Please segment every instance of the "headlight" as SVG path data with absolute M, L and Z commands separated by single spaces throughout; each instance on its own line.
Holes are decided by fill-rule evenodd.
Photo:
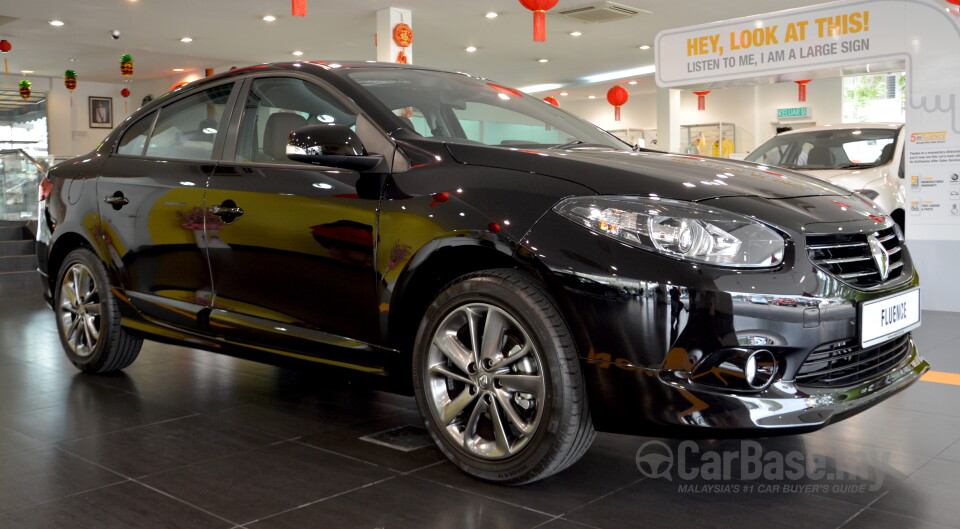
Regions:
M 683 201 L 625 197 L 576 197 L 563 200 L 554 207 L 555 212 L 592 230 L 631 245 L 680 259 L 720 266 L 744 268 L 773 267 L 783 262 L 784 240 L 777 232 L 756 220 L 716 208 Z

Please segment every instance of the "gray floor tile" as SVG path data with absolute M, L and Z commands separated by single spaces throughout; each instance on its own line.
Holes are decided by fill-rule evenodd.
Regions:
M 285 442 L 154 475 L 144 478 L 142 482 L 179 498 L 189 498 L 190 503 L 229 520 L 242 524 L 386 479 L 396 474 L 384 468 L 350 459 L 298 443 Z
M 19 529 L 88 529 L 92 528 L 103 529 L 153 528 L 174 529 L 203 529 L 230 528 L 233 524 L 133 482 L 125 482 L 0 515 L 0 527 L 15 527 Z
M 42 502 L 61 498 L 73 494 L 124 481 L 123 477 L 55 448 L 46 448 L 35 451 L 15 454 L 0 458 L 0 511 L 8 511 L 22 508 Z
M 61 444 L 63 449 L 128 477 L 139 477 L 186 465 L 222 457 L 279 441 L 278 437 L 266 433 L 219 421 L 207 416 L 197 415 L 124 430 Z
M 531 528 L 549 520 L 548 516 L 486 498 L 447 487 L 406 477 L 397 477 L 381 483 L 332 498 L 249 525 L 253 529 L 299 529 L 304 527 L 369 528 L 379 527 L 395 529 L 444 529 L 473 527 L 494 529 Z

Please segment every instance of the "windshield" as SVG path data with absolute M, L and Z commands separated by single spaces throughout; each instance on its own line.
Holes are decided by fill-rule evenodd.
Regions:
M 766 142 L 749 154 L 745 160 L 771 165 L 800 170 L 857 169 L 886 165 L 892 161 L 899 128 L 884 128 L 840 129 L 790 133 L 776 136 Z
M 528 94 L 468 75 L 420 70 L 391 68 L 377 69 L 351 69 L 347 75 L 399 116 L 408 129 L 422 136 L 451 142 L 494 146 L 534 148 L 556 147 L 586 149 L 613 149 L 630 150 L 630 146 L 586 121 Z

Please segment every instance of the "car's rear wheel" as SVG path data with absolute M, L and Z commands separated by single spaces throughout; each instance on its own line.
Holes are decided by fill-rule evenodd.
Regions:
M 465 276 L 448 285 L 429 307 L 420 326 L 414 351 L 414 384 L 419 408 L 429 431 L 447 457 L 465 471 L 479 478 L 511 484 L 528 483 L 554 474 L 578 460 L 588 448 L 594 436 L 577 355 L 569 330 L 547 292 L 528 275 L 512 270 L 494 270 Z
M 142 339 L 128 333 L 120 324 L 120 312 L 111 290 L 111 285 L 104 264 L 87 248 L 78 248 L 67 255 L 61 266 L 55 291 L 55 303 L 59 335 L 67 356 L 74 365 L 85 372 L 101 373 L 119 370 L 130 365 L 136 358 L 142 345 Z

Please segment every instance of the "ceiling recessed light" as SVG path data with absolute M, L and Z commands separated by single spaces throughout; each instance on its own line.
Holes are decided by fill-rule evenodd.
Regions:
M 582 32 L 578 31 L 574 31 L 569 33 L 570 36 L 577 37 L 582 36 Z
M 567 96 L 568 94 L 568 92 L 562 92 L 558 95 L 563 96 Z
M 22 70 L 21 73 L 24 74 L 32 74 L 35 72 L 32 70 Z
M 263 21 L 270 22 L 276 21 L 277 19 L 275 16 L 271 15 L 266 15 L 262 17 L 262 19 Z
M 648 45 L 641 45 L 640 44 L 639 49 L 644 50 L 648 50 L 652 47 Z
M 634 85 L 638 84 L 638 82 L 634 80 L 632 80 L 627 83 L 630 85 Z
M 194 40 L 190 37 L 183 37 L 179 40 L 183 43 L 189 43 L 193 41 Z
M 493 19 L 498 17 L 500 15 L 496 12 L 491 11 L 484 14 L 485 18 L 489 19 Z
M 73 57 L 67 59 L 69 60 L 67 61 L 72 62 L 76 62 L 79 60 L 76 58 L 71 58 Z
M 50 20 L 49 23 L 51 26 L 60 27 L 64 25 L 65 24 L 63 21 L 59 20 Z
M 592 99 L 590 100 L 596 99 L 596 96 L 595 95 L 592 95 L 588 96 L 588 99 Z
M 185 70 L 182 68 L 175 68 L 171 71 L 178 72 L 182 72 Z
M 292 55 L 297 56 L 301 56 L 305 53 L 303 51 L 297 50 L 292 52 Z
M 539 61 L 537 62 L 542 63 L 547 63 L 549 60 L 550 59 L 542 58 L 537 60 Z
M 474 46 L 469 46 L 465 48 L 465 51 L 472 53 L 477 51 L 477 48 Z

